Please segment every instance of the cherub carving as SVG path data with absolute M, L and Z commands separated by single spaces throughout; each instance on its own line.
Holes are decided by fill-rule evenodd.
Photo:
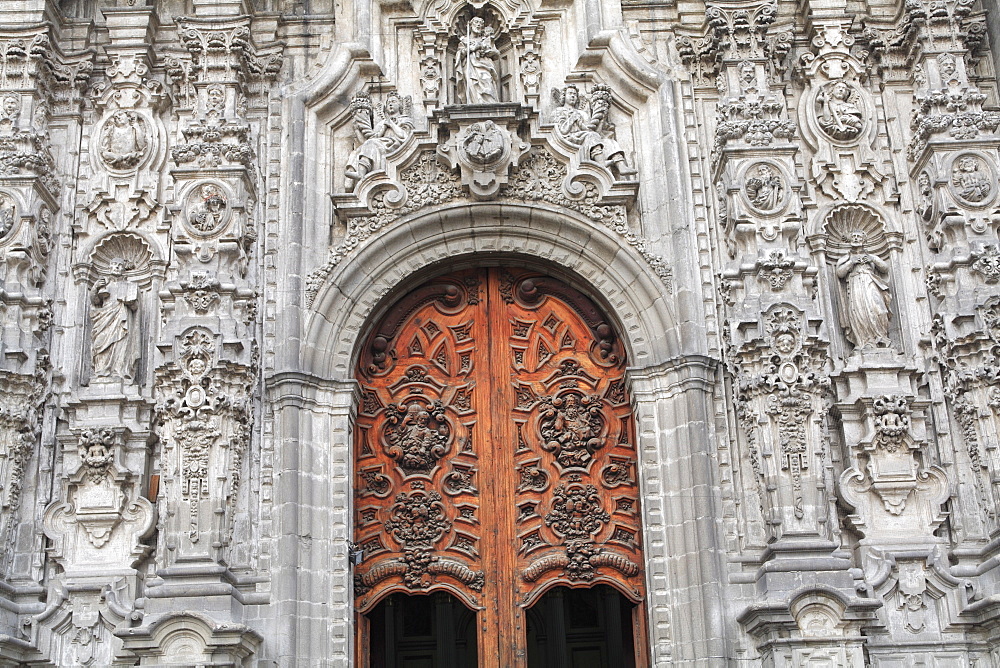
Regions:
M 385 157 L 404 143 L 414 131 L 411 116 L 412 103 L 410 96 L 402 97 L 391 91 L 382 105 L 377 105 L 374 111 L 370 96 L 366 93 L 357 94 L 351 104 L 355 130 L 359 145 L 349 156 L 345 170 L 345 187 L 348 192 L 353 191 L 359 181 L 369 173 L 385 170 Z
M 637 174 L 636 170 L 627 163 L 624 150 L 613 137 L 614 127 L 607 118 L 611 103 L 611 89 L 604 85 L 595 85 L 588 101 L 582 98 L 577 87 L 571 84 L 561 89 L 553 88 L 552 95 L 557 107 L 555 111 L 555 127 L 557 134 L 569 143 L 577 147 L 582 159 L 595 162 L 610 169 L 619 181 Z

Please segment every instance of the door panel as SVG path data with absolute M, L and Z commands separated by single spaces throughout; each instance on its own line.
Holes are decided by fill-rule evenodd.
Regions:
M 356 504 L 355 541 L 364 549 L 364 561 L 356 569 L 357 610 L 364 615 L 391 592 L 418 594 L 447 590 L 477 614 L 479 666 L 526 666 L 526 610 L 553 586 L 588 587 L 605 582 L 636 603 L 643 599 L 641 540 L 632 418 L 625 382 L 626 354 L 609 323 L 589 299 L 561 281 L 520 269 L 488 268 L 449 274 L 417 288 L 393 305 L 363 346 L 357 373 L 362 389 L 355 434 Z M 579 645 L 572 652 L 595 651 Z

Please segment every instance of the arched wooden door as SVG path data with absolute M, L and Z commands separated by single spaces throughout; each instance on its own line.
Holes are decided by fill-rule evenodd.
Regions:
M 355 571 L 359 664 L 367 665 L 366 614 L 390 593 L 449 592 L 476 613 L 480 667 L 522 667 L 526 665 L 526 611 L 554 586 L 586 587 L 607 583 L 638 605 L 644 597 L 634 426 L 625 381 L 626 360 L 623 346 L 606 318 L 587 297 L 560 281 L 521 269 L 495 267 L 469 270 L 437 278 L 410 292 L 391 308 L 364 344 L 356 374 L 362 388 L 355 433 L 356 500 L 355 541 L 364 556 Z M 646 665 L 642 606 L 636 605 L 632 614 L 636 666 Z

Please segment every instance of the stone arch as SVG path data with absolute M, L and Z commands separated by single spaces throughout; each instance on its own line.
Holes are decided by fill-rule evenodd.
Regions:
M 701 348 L 695 340 L 688 341 L 673 311 L 676 298 L 641 254 L 616 232 L 572 213 L 543 204 L 474 203 L 421 211 L 397 221 L 331 266 L 304 321 L 297 372 L 278 374 L 269 381 L 269 391 L 282 415 L 281 436 L 296 445 L 287 462 L 299 474 L 283 477 L 281 486 L 294 495 L 308 477 L 315 504 L 287 521 L 278 548 L 309 563 L 310 574 L 289 563 L 288 588 L 278 587 L 275 598 L 303 605 L 301 591 L 315 591 L 329 617 L 316 621 L 315 630 L 335 639 L 354 636 L 354 608 L 348 552 L 353 525 L 352 426 L 360 400 L 354 370 L 364 334 L 394 302 L 394 291 L 440 272 L 445 261 L 458 268 L 480 262 L 518 262 L 531 269 L 550 272 L 592 298 L 614 324 L 631 360 L 629 378 L 635 418 L 647 584 L 646 610 L 653 663 L 694 658 L 704 647 L 673 638 L 693 638 L 698 624 L 713 624 L 724 571 L 716 522 L 720 512 L 709 503 L 695 519 L 684 504 L 665 504 L 665 496 L 705 497 L 714 485 L 710 448 L 706 446 L 715 371 L 714 360 L 688 350 Z M 302 552 L 300 533 L 320 525 L 331 539 L 318 562 L 315 550 Z M 353 666 L 350 646 L 330 642 L 322 650 Z M 679 570 L 716 574 L 696 584 L 683 575 L 663 577 L 676 566 Z M 725 654 L 723 633 L 720 628 L 707 643 L 717 655 Z M 312 651 L 296 640 L 286 650 L 290 656 Z M 675 588 L 691 587 L 680 612 Z M 313 589 L 318 572 L 332 588 Z
M 301 366 L 321 378 L 344 380 L 351 379 L 360 336 L 389 300 L 382 299 L 413 275 L 429 274 L 445 261 L 467 264 L 475 259 L 519 258 L 537 268 L 552 268 L 600 303 L 615 322 L 634 366 L 649 367 L 661 364 L 680 354 L 681 346 L 667 288 L 648 265 L 621 237 L 567 212 L 515 204 L 474 204 L 423 212 L 399 222 L 333 268 L 308 317 Z

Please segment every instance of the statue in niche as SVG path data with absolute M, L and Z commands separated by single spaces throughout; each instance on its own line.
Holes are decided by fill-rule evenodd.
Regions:
M 413 131 L 413 124 L 411 118 L 411 102 L 409 97 L 401 98 L 396 92 L 390 92 L 383 104 L 373 111 L 370 95 L 365 93 L 357 94 L 352 102 L 353 121 L 359 145 L 349 156 L 345 170 L 345 187 L 348 192 L 353 191 L 357 183 L 368 173 L 385 169 L 385 157 L 409 138 Z
M 110 121 L 105 125 L 100 142 L 100 155 L 107 165 L 114 169 L 125 170 L 137 167 L 145 155 L 148 144 L 144 122 L 136 113 L 120 110 L 113 114 Z
M 857 93 L 846 83 L 842 81 L 836 81 L 824 88 L 817 100 L 820 107 L 818 118 L 819 125 L 830 137 L 836 140 L 853 140 L 860 135 L 864 126 L 864 114 L 857 102 Z
M 887 347 L 891 343 L 888 337 L 891 298 L 888 285 L 884 278 L 888 273 L 888 264 L 879 257 L 865 252 L 867 236 L 862 230 L 855 230 L 850 237 L 851 251 L 838 261 L 836 267 L 837 278 L 845 282 L 847 297 L 844 312 L 845 326 L 847 337 L 857 348 Z
M 553 89 L 553 99 L 558 106 L 555 112 L 555 127 L 557 134 L 570 144 L 577 146 L 582 157 L 608 167 L 620 181 L 635 175 L 637 171 L 627 163 L 624 150 L 613 137 L 614 126 L 609 122 L 607 117 L 611 102 L 611 89 L 604 85 L 596 85 L 591 95 L 589 111 L 581 106 L 581 98 L 578 88 L 572 84 L 560 89 Z
M 472 17 L 467 24 L 465 36 L 459 36 L 459 44 L 455 59 L 456 95 L 456 102 L 460 104 L 493 104 L 499 102 L 499 82 L 496 61 L 501 55 L 494 45 L 494 29 L 486 25 L 482 17 Z
M 784 185 L 782 177 L 773 166 L 761 163 L 756 166 L 756 175 L 747 179 L 745 185 L 745 192 L 752 206 L 756 209 L 762 211 L 774 211 L 780 208 L 784 201 Z
M 959 197 L 971 203 L 980 203 L 987 199 L 993 189 L 990 180 L 978 156 L 966 155 L 955 161 L 952 172 L 952 183 Z
M 92 318 L 92 336 L 93 376 L 98 377 L 117 377 L 129 381 L 133 379 L 133 368 L 136 358 L 135 345 L 138 335 L 135 319 L 139 298 L 138 287 L 125 276 L 125 271 L 130 267 L 124 259 L 119 257 L 111 260 L 108 269 L 109 276 L 100 277 L 91 290 L 91 302 L 94 307 Z

